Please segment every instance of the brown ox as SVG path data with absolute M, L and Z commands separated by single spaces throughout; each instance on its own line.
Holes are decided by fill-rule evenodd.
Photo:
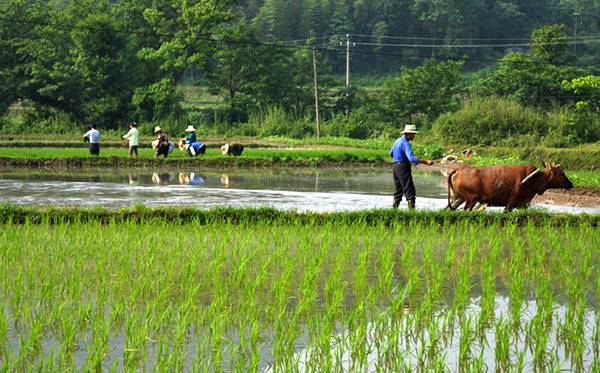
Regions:
M 544 170 L 539 170 L 534 165 L 515 166 L 462 167 L 450 171 L 447 176 L 448 190 L 448 204 L 447 208 L 453 210 L 457 208 L 464 202 L 464 210 L 472 210 L 477 203 L 493 206 L 504 206 L 506 211 L 515 208 L 527 208 L 536 194 L 541 195 L 548 189 L 557 189 L 561 188 L 570 189 L 574 186 L 567 177 L 559 164 L 548 165 L 544 161 Z

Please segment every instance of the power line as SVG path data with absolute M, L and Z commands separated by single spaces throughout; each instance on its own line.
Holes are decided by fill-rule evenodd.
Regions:
M 443 38 L 422 37 L 414 36 L 403 36 L 379 35 L 353 34 L 349 34 L 352 36 L 370 38 L 374 39 L 377 38 L 387 39 L 408 40 L 443 40 Z M 457 41 L 528 41 L 532 39 L 528 37 L 526 38 L 452 38 L 452 40 Z M 564 36 L 566 37 L 554 38 L 549 38 L 546 40 L 575 40 L 596 39 L 600 38 L 600 36 L 582 36 L 576 37 Z
M 305 43 L 309 41 L 315 40 L 327 39 L 340 36 L 341 35 L 324 35 L 326 36 L 314 37 L 312 37 L 303 39 L 285 40 L 280 42 L 287 44 L 290 43 L 290 44 L 295 43 L 301 42 Z
M 334 44 L 302 45 L 287 45 L 281 42 L 277 43 L 268 43 L 257 41 L 245 40 L 232 40 L 222 34 L 213 33 L 209 34 L 197 34 L 192 36 L 209 42 L 248 47 L 262 47 L 277 48 L 295 50 L 310 50 L 314 48 L 324 51 L 339 53 L 343 51 Z M 11 23 L 19 23 L 44 26 L 51 26 L 62 30 L 84 29 L 97 32 L 109 30 L 118 33 L 130 34 L 146 36 L 153 36 L 174 37 L 178 35 L 174 33 L 159 33 L 153 30 L 152 32 L 124 29 L 93 27 L 85 25 L 63 25 L 45 21 L 14 19 L 0 16 L 0 21 Z M 410 55 L 371 51 L 363 51 L 353 48 L 352 53 L 367 55 L 379 55 L 390 56 L 409 59 L 416 58 L 429 58 L 438 60 L 481 61 L 498 63 L 500 60 L 487 58 L 467 57 L 438 56 Z M 415 48 L 423 48 L 427 47 L 444 48 L 457 48 L 462 45 L 402 44 L 372 43 L 363 43 L 357 42 L 356 45 L 380 47 Z M 495 44 L 488 44 L 487 47 L 499 47 L 506 46 L 515 47 L 520 45 L 529 46 L 532 44 L 507 44 L 503 45 Z M 546 64 L 548 63 L 535 61 L 511 61 L 511 63 Z M 224 36 L 226 37 L 222 39 L 217 39 L 212 36 Z M 476 45 L 470 44 L 465 45 L 471 47 Z M 547 45 L 545 43 L 533 45 Z M 485 45 L 477 45 L 479 48 Z M 589 67 L 587 66 L 579 65 L 581 67 Z M 600 41 L 595 39 L 590 41 Z M 327 37 L 319 37 L 322 39 Z
M 560 45 L 569 45 L 574 43 L 570 41 L 568 42 L 562 42 L 554 43 L 550 42 L 544 43 L 522 43 L 500 44 L 409 44 L 405 43 L 401 44 L 379 43 L 357 42 L 355 43 L 358 45 L 374 46 L 385 47 L 420 48 L 504 48 L 527 47 L 535 46 Z M 591 39 L 579 41 L 580 43 L 591 42 L 600 42 L 600 38 L 596 39 Z

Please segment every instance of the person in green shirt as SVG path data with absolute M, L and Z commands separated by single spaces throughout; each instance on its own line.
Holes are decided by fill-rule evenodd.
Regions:
M 137 130 L 136 126 L 137 126 L 136 122 L 132 122 L 130 123 L 129 124 L 129 130 L 127 134 L 123 136 L 124 139 L 128 139 L 129 141 L 129 156 L 133 156 L 134 153 L 136 157 L 138 156 L 139 136 L 138 130 Z
M 192 125 L 189 125 L 185 131 L 187 133 L 186 136 L 186 144 L 190 145 L 196 142 L 197 140 L 195 129 Z

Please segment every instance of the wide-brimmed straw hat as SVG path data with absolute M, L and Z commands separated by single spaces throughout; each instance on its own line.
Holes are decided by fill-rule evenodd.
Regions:
M 157 132 L 162 131 L 162 130 L 159 126 L 155 126 L 154 130 L 155 134 Z
M 415 125 L 405 125 L 405 127 L 402 133 L 418 133 L 418 132 Z
M 186 132 L 194 132 L 196 131 L 194 127 L 191 125 L 189 125 L 185 131 Z

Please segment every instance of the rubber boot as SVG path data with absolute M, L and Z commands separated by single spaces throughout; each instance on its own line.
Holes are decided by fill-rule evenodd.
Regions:
M 398 208 L 400 203 L 400 200 L 394 200 L 393 203 L 392 208 Z
M 411 209 L 415 209 L 415 200 L 409 200 L 408 203 L 408 208 Z

